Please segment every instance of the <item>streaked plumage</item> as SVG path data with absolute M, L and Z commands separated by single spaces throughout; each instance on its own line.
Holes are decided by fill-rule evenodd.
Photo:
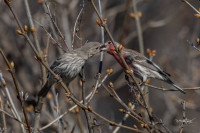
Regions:
M 94 55 L 100 52 L 102 46 L 97 42 L 89 42 L 80 48 L 65 53 L 55 60 L 53 64 L 51 65 L 50 69 L 55 73 L 59 75 L 66 84 L 67 85 L 79 74 L 86 61 L 87 60 Z M 48 92 L 50 88 L 56 81 L 54 77 L 49 73 L 47 79 L 47 81 L 43 87 L 38 94 L 39 97 L 45 97 Z
M 170 78 L 168 77 L 171 76 L 156 65 L 156 64 L 151 61 L 143 55 L 142 54 L 130 49 L 123 48 L 121 52 L 121 53 L 125 60 L 128 66 L 133 70 L 135 75 L 140 78 L 144 81 L 146 81 L 147 78 L 153 78 L 157 79 L 162 80 L 170 84 L 183 93 L 185 93 L 181 88 L 174 84 Z M 120 58 L 116 52 L 114 46 L 111 41 L 109 41 L 104 44 L 107 46 L 107 52 L 115 57 L 115 58 L 124 69 L 125 69 L 125 67 L 122 62 Z M 117 46 L 119 46 L 119 43 L 116 42 Z

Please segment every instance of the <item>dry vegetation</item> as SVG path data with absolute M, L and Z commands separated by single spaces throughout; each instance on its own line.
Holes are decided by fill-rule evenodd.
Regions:
M 114 133 L 143 132 L 162 132 L 197 133 L 200 129 L 199 97 L 200 93 L 200 69 L 199 56 L 200 50 L 198 49 L 199 41 L 199 31 L 200 27 L 199 22 L 200 14 L 198 10 L 200 6 L 200 2 L 196 0 L 183 1 L 179 0 L 115 0 L 111 1 L 105 0 L 94 0 L 94 5 L 92 5 L 93 0 L 40 0 L 36 1 L 20 0 L 16 1 L 0 0 L 0 53 L 0 133 L 18 132 L 50 132 L 101 133 L 105 133 L 110 132 Z M 141 85 L 141 81 L 136 79 L 138 86 L 135 84 L 128 84 L 125 78 L 125 73 L 112 56 L 106 53 L 98 55 L 88 60 L 84 68 L 83 78 L 79 76 L 69 84 L 72 94 L 56 74 L 55 77 L 59 80 L 57 85 L 53 86 L 45 99 L 42 99 L 44 103 L 41 112 L 36 112 L 34 106 L 37 99 L 37 94 L 44 84 L 49 67 L 55 59 L 65 52 L 79 47 L 88 41 L 106 42 L 108 40 L 120 42 L 125 47 L 139 51 L 144 54 L 155 62 L 170 74 L 175 83 L 185 89 L 187 93 L 185 95 L 175 91 L 169 91 L 172 87 L 167 84 L 157 80 L 148 80 L 145 85 Z M 103 55 L 103 64 L 102 71 L 100 74 L 99 67 L 100 61 Z M 131 79 L 136 80 L 130 71 L 126 71 Z M 143 92 L 140 88 L 145 88 Z

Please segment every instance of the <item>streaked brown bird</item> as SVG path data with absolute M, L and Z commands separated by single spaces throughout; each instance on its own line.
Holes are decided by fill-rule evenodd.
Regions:
M 140 53 L 139 53 L 136 51 L 130 49 L 124 48 L 122 48 L 121 51 L 121 53 L 126 62 L 129 67 L 129 68 L 133 70 L 135 75 L 139 78 L 143 80 L 143 82 L 145 82 L 147 78 L 153 78 L 157 79 L 162 80 L 170 84 L 180 91 L 185 94 L 185 91 L 180 88 L 179 86 L 175 85 L 171 79 L 169 77 L 170 75 L 164 71 L 153 62 Z M 118 54 L 116 53 L 115 48 L 112 42 L 110 41 L 109 41 L 105 43 L 106 47 L 104 50 L 108 51 L 106 52 L 112 55 L 124 69 L 126 69 Z M 120 45 L 120 44 L 116 42 L 115 42 L 118 48 Z
M 66 84 L 68 86 L 71 81 L 79 74 L 82 68 L 88 59 L 101 51 L 101 48 L 105 46 L 103 45 L 102 45 L 98 42 L 88 42 L 80 48 L 65 53 L 55 60 L 53 64 L 51 65 L 50 69 L 55 73 L 59 75 Z M 49 72 L 48 75 L 47 80 L 45 84 L 38 94 L 38 97 L 45 97 L 53 84 L 57 81 L 55 79 Z

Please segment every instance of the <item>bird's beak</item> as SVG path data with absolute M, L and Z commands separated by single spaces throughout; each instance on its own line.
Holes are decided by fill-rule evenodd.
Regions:
M 107 46 L 104 44 L 100 46 L 100 50 L 103 51 L 107 51 L 108 50 L 108 46 Z

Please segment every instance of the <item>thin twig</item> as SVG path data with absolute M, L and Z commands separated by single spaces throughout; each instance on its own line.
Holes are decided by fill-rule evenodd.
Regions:
M 194 119 L 191 119 L 191 120 L 186 117 L 186 101 L 184 100 L 182 101 L 181 102 L 183 110 L 182 115 L 183 113 L 183 115 L 182 119 L 178 120 L 177 119 L 175 120 L 179 123 L 180 129 L 180 133 L 182 133 L 185 126 L 189 125 L 190 123 L 191 125 Z
M 57 93 L 55 88 L 54 87 L 56 86 L 52 86 L 51 88 L 52 94 L 54 98 L 54 102 L 52 98 L 50 101 L 50 105 L 54 116 L 56 119 L 60 114 L 60 108 L 58 100 L 58 93 Z M 63 122 L 61 118 L 58 122 L 58 132 L 63 132 L 62 129 L 64 129 L 63 125 L 64 127 Z M 56 110 L 55 108 L 56 106 Z
M 97 78 L 95 86 L 93 93 L 93 94 L 89 100 L 88 103 L 89 105 L 89 103 L 93 97 L 96 92 L 96 91 L 98 87 L 100 77 L 101 79 L 101 74 L 103 62 L 103 58 L 104 54 L 102 50 L 100 54 L 99 66 L 99 70 L 97 76 Z M 104 44 L 104 28 L 102 27 L 100 27 L 101 33 L 101 43 Z M 102 13 L 101 4 L 100 0 L 98 0 L 98 3 L 100 16 L 102 19 Z
M 53 38 L 51 34 L 47 31 L 45 27 L 39 23 L 40 22 L 35 21 L 39 26 L 40 24 L 40 26 L 49 36 L 55 43 L 58 47 L 59 48 L 65 52 L 68 52 L 64 49 L 63 48 L 59 42 Z
M 128 119 L 130 115 L 127 114 L 129 113 L 126 113 L 123 118 L 121 122 L 117 124 L 121 125 Z M 112 133 L 117 133 L 120 129 L 120 127 L 116 127 L 113 131 Z M 131 107 L 131 109 L 132 111 L 135 107 L 134 103 Z
M 100 54 L 99 66 L 99 70 L 97 76 L 97 78 L 94 90 L 92 95 L 88 101 L 88 105 L 89 104 L 96 92 L 98 87 L 100 78 L 101 78 L 101 74 L 103 62 L 103 56 L 104 54 L 102 50 Z M 102 27 L 100 27 L 101 33 L 101 43 L 104 44 L 104 28 Z M 98 0 L 99 11 L 101 19 L 102 19 L 103 16 L 102 15 L 101 3 L 100 0 Z
M 135 116 L 132 115 L 129 111 L 125 111 L 126 114 L 134 119 L 136 119 Z M 152 132 L 149 127 L 148 125 L 147 127 L 145 127 L 148 131 L 148 132 L 152 133 Z M 144 124 L 141 120 L 140 123 Z
M 78 125 L 80 129 L 80 133 L 84 133 L 84 125 L 80 112 L 77 114 L 78 120 Z
M 53 15 L 52 17 L 51 12 L 48 5 L 47 4 L 46 0 L 44 0 L 44 2 L 46 6 L 47 10 L 47 14 L 48 14 L 53 24 L 57 31 L 58 31 L 59 35 L 63 41 L 67 48 L 67 52 L 69 50 L 69 46 L 68 46 L 66 41 L 64 37 L 57 24 L 53 18 Z
M 27 125 L 27 124 L 21 121 L 10 114 L 5 111 L 1 109 L 0 108 L 0 112 L 4 113 L 5 114 L 11 118 L 18 122 L 26 127 Z
M 83 104 L 86 105 L 86 100 L 85 97 L 86 99 L 85 94 L 85 81 L 86 83 L 85 79 L 84 66 L 82 69 L 82 94 Z M 90 123 L 89 116 L 88 112 L 85 110 L 83 110 L 84 112 L 87 124 L 89 133 L 93 133 L 93 131 Z
M 101 51 L 100 56 L 99 69 L 99 74 L 101 74 L 102 65 L 103 57 L 104 54 L 103 51 Z M 104 28 L 102 27 L 100 27 L 101 33 L 101 43 L 103 44 L 105 40 L 104 37 Z M 103 18 L 101 5 L 101 1 L 99 0 L 98 0 L 98 4 L 99 8 L 100 17 Z M 100 77 L 101 76 L 97 77 L 100 78 Z
M 1 48 L 0 47 L 0 52 L 8 68 L 8 72 L 9 71 L 11 75 L 16 89 L 18 97 L 19 97 L 19 100 L 21 104 L 23 112 L 25 119 L 28 129 L 29 133 L 31 133 L 31 130 L 30 125 L 28 119 L 27 113 L 25 108 L 24 99 L 20 93 L 22 92 L 20 89 L 14 73 L 13 70 L 13 68 L 10 64 L 7 58 L 3 52 Z M 17 115 L 19 113 L 15 114 Z M 17 112 L 17 110 L 15 111 Z
M 51 38 L 55 38 L 53 39 L 55 42 L 58 42 L 58 37 L 54 26 L 53 23 L 49 17 L 49 20 L 48 21 L 50 26 L 49 26 L 51 30 L 52 34 L 53 37 Z M 47 9 L 46 5 L 43 1 L 42 6 L 43 8 L 45 13 L 49 12 L 47 10 Z M 60 49 L 58 49 L 58 51 L 61 55 L 63 53 L 62 49 L 64 48 Z M 58 44 L 60 44 L 59 42 Z M 55 41 L 55 40 L 56 40 L 57 41 Z M 61 47 L 62 47 L 62 46 L 61 45 Z
M 186 117 L 186 101 L 182 101 L 181 103 L 183 108 L 183 112 L 182 110 L 183 116 L 183 120 L 184 120 L 188 119 Z M 184 122 L 181 126 L 180 133 L 184 132 L 183 131 L 184 125 Z
M 188 40 L 187 39 L 188 44 L 195 49 L 200 52 L 200 49 L 196 47 L 193 43 Z
M 49 127 L 56 122 L 69 113 L 71 110 L 70 109 L 68 110 L 61 115 L 59 116 L 48 124 L 40 128 L 40 132 L 41 131 Z M 72 107 L 74 108 L 72 110 L 77 107 L 76 105 Z
M 5 115 L 2 111 L 2 116 L 3 128 L 3 132 L 6 133 L 7 133 L 7 127 Z M 3 110 L 4 110 L 4 101 L 0 95 L 0 109 Z
M 186 0 L 181 0 L 184 2 L 192 8 L 196 13 L 200 14 L 200 12 L 192 5 Z
M 75 41 L 75 36 L 77 33 L 77 26 L 79 18 L 80 18 L 84 8 L 84 2 L 83 5 L 77 17 L 74 25 L 73 32 L 72 44 L 72 48 L 73 50 L 74 39 Z
M 35 46 L 40 56 L 42 55 L 40 46 L 36 33 L 37 35 L 36 30 L 36 29 L 33 22 L 31 13 L 28 1 L 26 0 L 24 0 L 25 6 L 25 8 L 29 22 L 31 31 L 32 34 L 35 42 Z M 46 81 L 46 76 L 47 78 L 46 74 L 46 71 L 44 67 L 45 66 L 40 65 L 42 73 L 42 83 L 43 85 Z
M 3 86 L 6 93 L 6 96 L 9 102 L 10 105 L 11 103 L 12 108 L 11 109 L 14 116 L 21 121 L 21 118 L 17 110 L 13 101 L 10 93 L 8 87 L 7 89 L 7 85 L 3 76 L 1 72 L 0 73 L 0 82 L 2 86 L 2 88 Z
M 134 13 L 135 14 L 136 26 L 138 34 L 138 39 L 140 51 L 140 54 L 141 52 L 144 56 L 144 43 L 143 38 L 141 25 L 139 15 L 138 17 L 137 5 L 137 1 L 136 0 L 132 0 L 133 7 Z
M 180 91 L 176 89 L 171 90 L 173 89 L 168 89 L 161 87 L 154 86 L 146 83 L 144 85 L 149 87 L 155 89 L 163 91 Z M 200 90 L 200 87 L 192 87 L 190 88 L 182 88 L 182 89 L 187 91 L 192 90 Z
M 99 82 L 100 80 L 99 76 L 96 78 L 98 78 L 96 82 L 94 90 L 90 93 L 92 93 L 88 101 L 87 102 L 88 106 L 90 102 L 94 96 L 96 92 L 97 88 L 99 88 L 103 82 L 107 79 L 109 74 L 106 74 L 102 80 L 101 79 L 101 83 Z M 98 84 L 97 85 L 97 83 L 98 83 Z

